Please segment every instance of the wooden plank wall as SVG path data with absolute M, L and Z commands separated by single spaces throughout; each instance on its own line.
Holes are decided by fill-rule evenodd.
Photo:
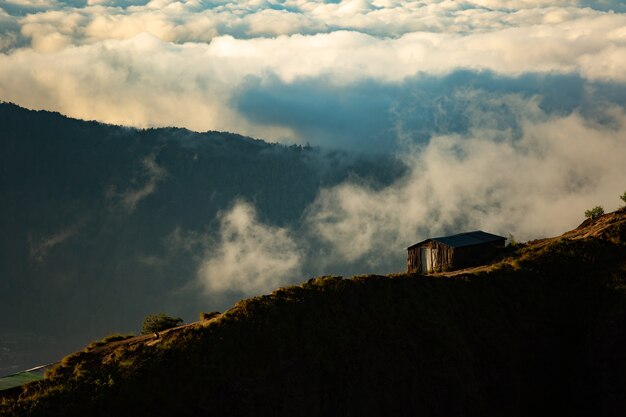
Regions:
M 407 258 L 407 271 L 410 273 L 416 273 L 420 271 L 421 264 L 420 259 L 420 247 L 413 247 L 408 249 Z
M 429 241 L 420 246 L 413 247 L 408 249 L 407 258 L 407 271 L 410 273 L 417 273 L 421 272 L 421 265 L 420 248 L 425 247 L 435 249 L 431 253 L 431 265 L 433 265 L 435 272 L 462 268 L 469 266 L 478 265 L 483 261 L 489 258 L 501 248 L 504 247 L 504 241 L 500 242 L 493 242 L 477 245 L 458 248 L 454 248 L 435 241 Z
M 455 255 L 455 248 L 433 241 L 432 244 L 432 248 L 436 250 L 434 262 L 432 264 L 436 271 L 440 271 L 445 270 L 452 268 Z
M 455 249 L 435 241 L 429 241 L 420 246 L 409 248 L 407 252 L 407 271 L 410 273 L 417 273 L 421 272 L 422 267 L 421 263 L 420 248 L 424 247 L 434 249 L 431 253 L 431 263 L 436 271 L 438 271 L 451 268 L 453 263 Z
M 489 259 L 502 248 L 504 247 L 504 241 L 500 242 L 491 242 L 478 245 L 470 246 L 457 249 L 454 261 L 454 268 L 457 269 L 472 266 L 479 265 L 484 261 Z

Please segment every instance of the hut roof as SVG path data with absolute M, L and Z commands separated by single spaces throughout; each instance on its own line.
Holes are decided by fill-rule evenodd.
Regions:
M 456 248 L 477 245 L 505 240 L 507 238 L 481 231 L 472 231 L 448 236 L 431 238 L 415 244 L 409 247 L 410 248 L 416 247 L 429 241 L 436 241 L 445 245 Z

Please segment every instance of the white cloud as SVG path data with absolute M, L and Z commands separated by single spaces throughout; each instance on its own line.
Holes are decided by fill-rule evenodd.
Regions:
M 60 34 L 67 30 L 67 20 L 63 15 L 70 17 L 80 16 L 81 24 L 72 35 L 72 42 L 77 45 L 102 41 L 108 39 L 128 39 L 142 32 L 147 32 L 169 42 L 208 42 L 215 37 L 229 35 L 238 38 L 268 37 L 283 35 L 324 33 L 340 30 L 356 31 L 366 34 L 383 37 L 397 37 L 405 34 L 419 32 L 467 34 L 535 25 L 560 23 L 577 18 L 593 17 L 603 13 L 587 8 L 576 7 L 570 2 L 533 2 L 515 7 L 505 4 L 487 6 L 473 2 L 451 1 L 383 2 L 372 2 L 357 0 L 338 3 L 300 2 L 284 2 L 284 9 L 270 8 L 265 2 L 224 2 L 216 4 L 193 1 L 156 1 L 123 8 L 106 2 L 95 2 L 84 7 L 49 7 L 36 13 L 28 13 L 23 19 L 23 25 L 38 26 L 46 33 L 50 25 L 54 25 Z M 34 39 L 40 35 L 31 30 Z
M 238 202 L 226 213 L 221 216 L 220 240 L 217 246 L 209 248 L 206 258 L 201 264 L 198 274 L 200 282 L 207 292 L 216 293 L 228 291 L 236 291 L 248 295 L 269 291 L 295 278 L 299 279 L 299 268 L 301 259 L 297 245 L 287 229 L 265 225 L 259 222 L 252 206 L 243 202 Z
M 503 74 L 521 74 L 525 72 L 574 72 L 589 78 L 626 82 L 626 43 L 625 39 L 626 15 L 601 14 L 590 18 L 542 26 L 531 26 L 465 35 L 441 33 L 411 33 L 395 39 L 381 38 L 357 32 L 339 31 L 325 34 L 281 36 L 274 38 L 239 39 L 228 36 L 215 37 L 210 44 L 200 43 L 174 44 L 144 33 L 127 40 L 109 40 L 81 46 L 67 46 L 76 28 L 81 26 L 81 16 L 64 15 L 63 32 L 55 32 L 43 23 L 23 25 L 23 32 L 42 53 L 28 49 L 20 49 L 0 56 L 0 98 L 30 107 L 56 110 L 71 116 L 137 126 L 177 125 L 197 130 L 227 130 L 278 140 L 302 141 L 309 139 L 290 136 L 289 130 L 283 126 L 259 126 L 250 123 L 233 109 L 230 100 L 247 76 L 266 78 L 276 76 L 289 84 L 305 78 L 325 77 L 338 87 L 370 79 L 386 83 L 397 83 L 418 73 L 445 74 L 459 68 L 488 69 Z
M 507 9 L 514 10 L 522 8 L 538 8 L 560 6 L 576 6 L 579 2 L 576 0 L 474 0 L 470 2 L 478 6 L 494 9 Z
M 518 140 L 509 133 L 478 126 L 466 135 L 450 135 L 434 137 L 427 145 L 408 153 L 404 158 L 410 173 L 391 186 L 378 191 L 365 186 L 346 183 L 324 191 L 309 209 L 308 222 L 312 233 L 332 248 L 329 252 L 341 260 L 377 267 L 392 258 L 401 259 L 403 248 L 428 237 L 479 229 L 504 235 L 511 233 L 518 239 L 525 240 L 560 234 L 582 222 L 585 209 L 601 204 L 609 211 L 618 207 L 618 197 L 626 185 L 626 138 L 623 134 L 626 118 L 622 110 L 612 111 L 620 125 L 609 128 L 590 124 L 576 114 L 558 118 L 547 117 L 531 101 L 521 113 L 523 134 Z M 514 96 L 505 100 L 519 101 Z
M 337 4 L 299 0 L 281 2 L 213 2 L 156 0 L 146 3 L 101 2 L 80 6 L 62 2 L 43 9 L 25 9 L 15 15 L 0 11 L 0 59 L 0 98 L 33 108 L 54 110 L 76 117 L 137 126 L 175 125 L 198 130 L 228 130 L 274 140 L 299 142 L 316 139 L 298 137 L 285 125 L 261 125 L 250 122 L 233 108 L 232 99 L 249 76 L 295 83 L 305 79 L 322 78 L 339 87 L 368 80 L 384 83 L 398 83 L 419 73 L 446 74 L 460 68 L 493 71 L 500 74 L 517 75 L 527 72 L 574 73 L 590 79 L 626 83 L 626 31 L 626 15 L 582 7 L 574 1 L 513 2 L 509 1 L 344 1 Z

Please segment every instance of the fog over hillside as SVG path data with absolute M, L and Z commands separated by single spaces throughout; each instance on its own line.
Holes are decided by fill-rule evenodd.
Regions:
M 584 211 L 596 205 L 615 210 L 626 187 L 626 7 L 620 1 L 429 0 L 269 1 L 0 0 L 0 100 L 31 109 L 53 111 L 90 122 L 71 121 L 56 114 L 27 112 L 5 103 L 0 114 L 2 262 L 3 334 L 74 335 L 73 343 L 107 332 L 133 330 L 144 315 L 158 309 L 192 319 L 200 308 L 222 309 L 241 296 L 260 293 L 319 274 L 380 273 L 404 270 L 405 247 L 430 236 L 479 229 L 524 240 L 559 234 L 581 223 Z
M 7 367 L 18 349 L 41 350 L 40 357 L 53 361 L 62 353 L 48 339 L 61 339 L 66 349 L 75 349 L 90 339 L 115 331 L 136 331 L 145 315 L 164 310 L 193 321 L 201 310 L 223 310 L 243 296 L 253 294 L 302 279 L 302 274 L 322 274 L 324 269 L 304 252 L 322 247 L 309 244 L 301 219 L 321 188 L 338 184 L 351 179 L 378 189 L 387 186 L 405 173 L 394 157 L 362 155 L 297 146 L 274 145 L 233 134 L 213 132 L 199 134 L 181 129 L 139 130 L 68 119 L 56 113 L 27 111 L 10 104 L 0 104 L 0 125 L 4 126 L 0 149 L 1 172 L 0 179 L 0 251 L 2 347 L 2 368 Z M 355 266 L 334 262 L 334 269 L 348 270 Z

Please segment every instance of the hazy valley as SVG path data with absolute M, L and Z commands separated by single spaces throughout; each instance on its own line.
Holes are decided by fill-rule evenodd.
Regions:
M 70 119 L 54 113 L 29 111 L 10 104 L 0 104 L 0 213 L 0 317 L 0 374 L 54 361 L 92 339 L 111 332 L 137 332 L 145 315 L 162 311 L 193 320 L 202 309 L 222 310 L 241 297 L 279 284 L 324 273 L 314 261 L 291 276 L 278 276 L 240 289 L 227 282 L 230 277 L 216 276 L 215 289 L 204 284 L 198 273 L 204 259 L 219 248 L 222 234 L 240 235 L 252 232 L 272 236 L 279 228 L 289 226 L 298 230 L 306 208 L 314 201 L 320 189 L 349 179 L 381 187 L 402 175 L 404 168 L 391 156 L 352 156 L 342 151 L 328 151 L 317 148 L 271 144 L 233 134 L 213 132 L 201 134 L 181 129 L 138 130 Z M 249 259 L 273 242 L 262 240 L 232 243 L 240 251 L 251 251 Z M 225 230 L 220 218 L 239 204 L 242 219 L 234 219 L 233 231 Z M 257 259 L 247 273 L 275 274 L 261 264 L 267 259 Z M 360 272 L 355 266 L 336 264 L 331 270 L 340 273 Z M 395 270 L 402 269 L 403 250 L 399 247 Z

